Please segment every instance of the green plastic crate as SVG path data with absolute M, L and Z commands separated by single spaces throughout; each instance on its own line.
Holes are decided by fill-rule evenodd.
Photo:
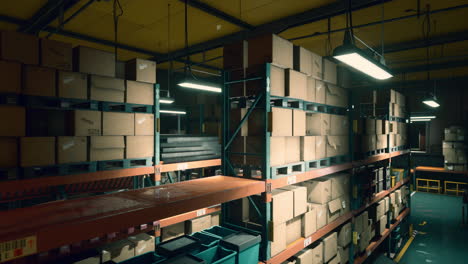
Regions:
M 221 239 L 222 239 L 230 235 L 238 233 L 238 232 L 231 229 L 219 226 L 213 226 L 213 227 L 206 229 L 200 232 L 207 233 L 217 236 Z
M 206 264 L 235 264 L 236 262 L 236 252 L 217 245 L 218 246 L 211 247 L 203 251 L 202 251 L 195 255 L 195 256 L 204 260 Z
M 259 251 L 261 239 L 261 235 L 252 235 L 244 232 L 240 232 L 226 237 L 220 241 L 220 245 L 226 248 L 233 250 L 237 252 L 236 260 L 236 264 L 257 264 L 259 261 Z
M 212 234 L 207 232 L 197 232 L 190 235 L 191 236 L 197 238 L 200 242 L 202 246 L 210 247 L 214 246 L 218 244 L 220 240 L 218 236 Z
M 149 252 L 144 254 L 143 254 L 129 259 L 122 262 L 119 262 L 119 264 L 158 264 L 166 260 L 166 258 L 158 255 L 154 252 Z

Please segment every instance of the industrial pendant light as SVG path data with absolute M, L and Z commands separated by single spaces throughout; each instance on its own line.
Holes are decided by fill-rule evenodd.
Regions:
M 423 103 L 433 108 L 436 108 L 440 106 L 440 105 L 437 100 L 436 97 L 431 97 L 433 98 L 428 98 L 424 100 L 423 99 Z
M 162 104 L 171 104 L 175 102 L 174 98 L 170 96 L 171 80 L 171 75 L 173 66 L 173 62 L 172 59 L 169 63 L 169 67 L 167 71 L 167 87 L 166 96 L 160 96 L 159 103 Z M 168 14 L 168 29 L 167 27 L 168 32 L 167 39 L 168 39 L 167 44 L 167 51 L 169 55 L 170 58 L 171 56 L 170 41 L 171 37 L 170 34 L 171 30 L 171 26 L 170 21 L 171 23 L 170 8 L 170 3 L 168 3 L 168 10 L 167 8 Z

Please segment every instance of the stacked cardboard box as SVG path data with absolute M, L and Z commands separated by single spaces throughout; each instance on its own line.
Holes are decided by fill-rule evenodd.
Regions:
M 126 239 L 121 240 L 107 244 L 99 249 L 101 256 L 100 256 L 102 263 L 109 261 L 117 262 L 121 262 L 131 258 L 135 256 L 141 255 L 155 250 L 155 238 L 145 233 L 142 233 L 137 235 L 131 236 Z
M 466 133 L 464 128 L 456 126 L 452 126 L 444 130 L 445 137 L 443 143 L 444 167 L 449 170 L 462 171 L 467 170 L 467 160 L 465 138 Z
M 209 228 L 213 226 L 220 226 L 220 213 L 215 213 L 211 214 L 202 216 L 172 225 L 165 227 L 161 228 L 161 241 L 163 242 L 186 234 L 190 234 L 204 230 Z

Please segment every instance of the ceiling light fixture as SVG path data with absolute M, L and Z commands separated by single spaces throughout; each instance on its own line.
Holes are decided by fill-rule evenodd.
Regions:
M 413 120 L 416 119 L 434 119 L 437 117 L 435 116 L 412 116 L 409 118 Z
M 433 98 L 428 98 L 424 100 L 423 99 L 423 103 L 433 108 L 436 108 L 440 106 L 440 105 L 436 99 L 435 97 L 431 97 Z
M 162 104 L 170 104 L 174 103 L 175 100 L 173 98 L 165 97 L 161 97 L 159 101 Z
M 206 83 L 200 83 L 202 82 L 186 79 L 177 85 L 187 88 L 196 89 L 201 90 L 214 92 L 219 93 L 221 93 L 222 89 L 212 84 Z
M 415 119 L 410 121 L 412 122 L 410 123 L 415 122 L 427 122 L 433 120 L 431 119 Z
M 186 111 L 172 110 L 160 110 L 160 113 L 173 114 L 181 115 L 185 115 L 186 113 Z

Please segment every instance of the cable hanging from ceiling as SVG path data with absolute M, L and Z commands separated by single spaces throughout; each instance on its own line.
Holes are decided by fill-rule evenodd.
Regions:
M 426 11 L 422 24 L 422 31 L 426 44 L 426 77 L 429 84 L 430 82 L 431 77 L 430 60 L 430 45 L 431 29 L 430 4 L 426 5 Z M 423 99 L 423 103 L 430 107 L 435 108 L 439 107 L 440 105 L 437 100 L 436 95 L 436 81 L 434 80 L 433 88 L 434 88 L 432 95 L 431 95 L 427 98 Z M 435 25 L 435 20 L 434 23 Z
M 124 11 L 119 0 L 114 0 L 113 3 L 113 12 L 114 32 L 114 44 L 115 64 L 117 68 L 118 56 L 118 26 L 119 18 L 124 15 Z

